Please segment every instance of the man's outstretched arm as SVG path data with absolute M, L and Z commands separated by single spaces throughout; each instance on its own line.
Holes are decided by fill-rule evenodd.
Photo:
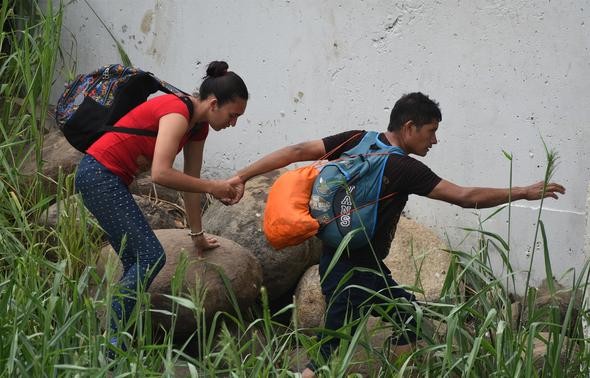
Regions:
M 236 196 L 232 199 L 221 201 L 228 205 L 232 205 L 238 202 L 242 198 L 244 191 L 246 182 L 250 179 L 261 174 L 280 168 L 284 167 L 292 163 L 302 161 L 313 161 L 321 159 L 326 153 L 323 140 L 314 140 L 284 147 L 268 154 L 246 167 L 238 171 L 236 175 L 230 179 L 230 182 L 236 190 Z
M 314 140 L 292 145 L 285 147 L 270 153 L 246 167 L 238 171 L 237 174 L 243 183 L 254 177 L 276 169 L 284 167 L 295 162 L 317 160 L 322 158 L 326 153 L 323 140 Z
M 441 181 L 426 197 L 443 201 L 460 206 L 464 208 L 485 208 L 492 207 L 506 203 L 510 200 L 515 201 L 524 199 L 530 201 L 548 197 L 558 199 L 558 194 L 565 194 L 565 189 L 562 185 L 555 183 L 548 183 L 544 195 L 543 193 L 543 181 L 525 187 L 499 188 L 473 187 L 463 187 L 442 179 Z

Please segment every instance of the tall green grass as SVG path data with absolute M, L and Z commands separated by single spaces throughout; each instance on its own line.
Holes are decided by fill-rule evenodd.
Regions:
M 235 311 L 206 317 L 202 305 L 206 289 L 202 287 L 184 293 L 180 290 L 184 264 L 180 264 L 170 295 L 175 307 L 163 313 L 172 317 L 171 328 L 158 335 L 153 334 L 152 311 L 147 294 L 139 292 L 137 307 L 128 323 L 113 335 L 99 315 L 108 318 L 116 287 L 112 283 L 114 272 L 112 264 L 103 278 L 94 269 L 96 251 L 100 248 L 100 229 L 88 216 L 79 202 L 68 200 L 73 192 L 72 176 L 58 178 L 58 193 L 46 193 L 42 174 L 24 176 L 21 163 L 28 155 L 42 171 L 41 151 L 50 91 L 59 53 L 62 7 L 49 1 L 45 9 L 40 9 L 35 1 L 4 1 L 0 10 L 2 24 L 0 78 L 0 376 L 181 376 L 290 377 L 293 369 L 302 369 L 309 355 L 316 355 L 319 345 L 317 339 L 299 328 L 296 317 L 286 324 L 280 320 L 285 313 L 296 313 L 292 304 L 273 314 L 263 289 L 259 309 L 240 309 L 234 296 L 227 290 Z M 514 318 L 513 308 L 514 271 L 510 264 L 510 239 L 485 231 L 483 221 L 478 228 L 465 230 L 478 235 L 479 242 L 473 250 L 466 251 L 450 248 L 451 261 L 440 297 L 436 302 L 411 304 L 383 299 L 384 306 L 404 306 L 416 317 L 423 344 L 412 353 L 393 357 L 386 346 L 372 346 L 372 331 L 364 330 L 368 317 L 360 318 L 356 332 L 350 335 L 350 327 L 332 333 L 342 338 L 341 348 L 319 373 L 327 376 L 344 376 L 360 366 L 371 366 L 373 376 L 480 376 L 523 377 L 589 376 L 589 359 L 580 322 L 589 316 L 578 309 L 575 295 L 566 305 L 565 312 L 560 311 L 557 302 L 541 308 L 534 306 L 538 291 L 527 283 L 521 318 Z M 556 297 L 565 289 L 554 285 L 547 240 L 550 236 L 543 223 L 541 206 L 536 227 L 532 231 L 541 242 L 546 271 L 550 293 Z M 186 341 L 173 340 L 178 307 L 190 308 L 197 322 L 197 331 Z M 58 201 L 63 208 L 56 227 L 49 230 L 38 221 L 49 204 Z M 570 289 L 579 296 L 585 293 L 589 271 L 587 265 L 578 271 Z M 547 345 L 543 363 L 533 361 L 532 346 L 536 339 Z M 489 262 L 491 254 L 497 254 L 504 263 L 504 276 L 496 277 Z M 548 150 L 546 182 L 555 168 L 556 155 Z M 129 345 L 127 352 L 108 344 L 111 335 Z M 367 357 L 359 362 L 354 353 L 361 349 Z M 391 319 L 393 332 L 402 332 L 401 326 Z M 108 349 L 116 353 L 116 359 L 105 358 Z

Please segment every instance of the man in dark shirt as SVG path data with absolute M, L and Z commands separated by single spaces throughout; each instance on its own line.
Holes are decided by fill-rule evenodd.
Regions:
M 383 175 L 381 195 L 396 194 L 379 202 L 376 231 L 372 241 L 365 247 L 355 250 L 346 250 L 328 272 L 336 250 L 324 245 L 319 267 L 322 290 L 327 304 L 325 330 L 338 330 L 348 322 L 353 324 L 350 333 L 354 332 L 354 322 L 366 310 L 374 311 L 383 301 L 370 293 L 377 292 L 394 300 L 399 306 L 381 308 L 390 320 L 394 320 L 400 330 L 393 339 L 397 352 L 409 350 L 415 342 L 415 322 L 406 310 L 415 297 L 398 286 L 383 261 L 389 250 L 399 218 L 410 194 L 415 194 L 443 201 L 466 208 L 487 208 L 518 200 L 540 200 L 543 196 L 557 199 L 557 193 L 565 194 L 565 187 L 555 183 L 549 183 L 545 189 L 543 181 L 524 187 L 500 188 L 462 187 L 440 178 L 425 165 L 408 155 L 425 156 L 433 145 L 437 143 L 436 132 L 442 119 L 438 104 L 420 92 L 403 95 L 396 103 L 391 113 L 388 130 L 378 136 L 384 144 L 400 147 L 406 155 L 391 154 L 388 158 Z M 305 142 L 283 148 L 269 154 L 240 171 L 232 180 L 238 193 L 237 197 L 227 202 L 234 204 L 241 198 L 246 181 L 255 176 L 300 161 L 319 160 L 330 150 L 329 159 L 335 159 L 360 142 L 365 131 L 349 131 L 317 140 Z M 326 361 L 340 341 L 320 334 L 322 341 L 320 352 Z M 318 364 L 312 360 L 303 373 L 303 377 L 313 377 Z M 340 280 L 345 276 L 349 277 L 343 285 Z

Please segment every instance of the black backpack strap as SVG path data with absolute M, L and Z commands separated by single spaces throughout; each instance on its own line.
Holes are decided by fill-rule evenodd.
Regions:
M 156 131 L 143 129 L 134 128 L 119 126 L 105 126 L 104 130 L 106 131 L 104 132 L 118 132 L 135 135 L 144 136 L 156 137 L 158 133 Z
M 155 137 L 158 135 L 157 131 L 143 129 L 133 128 L 121 126 L 106 126 L 104 131 L 119 132 L 142 136 L 146 136 Z M 192 118 L 194 110 L 193 102 L 189 97 L 184 95 L 180 97 L 178 94 L 171 92 L 168 93 L 177 95 L 179 99 L 183 101 L 187 107 L 189 112 L 189 120 Z M 196 134 L 201 128 L 203 124 L 201 123 L 197 123 L 190 129 L 189 134 L 189 138 Z
M 194 112 L 194 105 L 192 101 L 188 95 L 183 95 L 185 96 L 178 96 L 185 104 L 187 106 L 189 113 L 189 120 L 192 119 Z M 197 123 L 190 129 L 189 134 L 189 138 L 194 136 L 203 127 L 203 123 Z
M 158 82 L 159 90 L 167 94 L 172 94 L 176 96 L 184 102 L 187 107 L 189 114 L 189 123 L 192 118 L 194 113 L 194 106 L 189 94 L 186 92 L 172 85 L 171 84 L 156 77 L 152 73 L 148 73 L 152 79 Z
M 156 78 L 153 74 L 146 72 L 144 76 L 149 78 L 148 81 L 155 82 L 157 86 L 151 91 L 152 93 L 158 90 L 168 94 L 172 94 L 178 97 L 187 107 L 189 115 L 189 123 L 192 118 L 194 113 L 194 106 L 192 101 L 187 93 L 175 87 L 168 83 Z M 119 132 L 136 135 L 143 136 L 157 137 L 158 133 L 155 131 L 143 129 L 133 128 L 122 126 L 109 126 L 104 127 L 105 132 L 110 131 L 115 132 Z M 197 124 L 189 131 L 191 137 L 201 128 L 201 124 Z
M 184 102 L 187 107 L 189 114 L 189 123 L 192 118 L 194 113 L 194 105 L 192 101 L 189 96 L 185 95 L 179 96 L 176 94 L 174 95 L 176 95 Z

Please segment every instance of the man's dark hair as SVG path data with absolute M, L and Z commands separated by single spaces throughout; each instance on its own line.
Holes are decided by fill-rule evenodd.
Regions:
M 388 131 L 395 131 L 400 130 L 403 124 L 410 120 L 414 122 L 417 127 L 421 127 L 426 124 L 433 122 L 440 122 L 442 118 L 441 112 L 437 102 L 433 101 L 427 96 L 420 92 L 415 92 L 413 93 L 405 94 L 396 102 L 391 112 L 390 118 L 390 122 L 388 127 Z

